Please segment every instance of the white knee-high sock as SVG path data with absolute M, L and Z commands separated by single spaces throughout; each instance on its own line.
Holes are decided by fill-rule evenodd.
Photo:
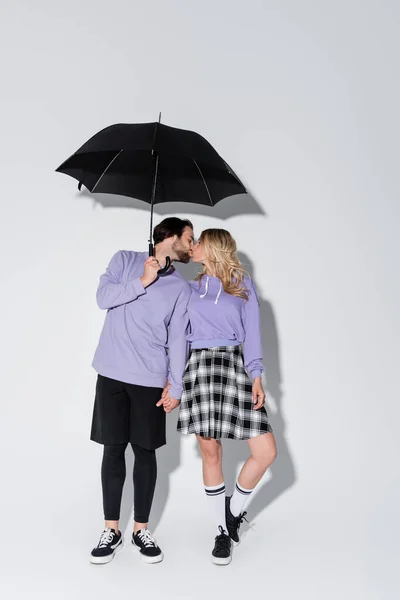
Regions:
M 254 488 L 250 489 L 243 488 L 237 481 L 235 487 L 230 503 L 230 510 L 234 516 L 238 516 L 242 513 L 245 506 L 247 502 L 250 498 L 251 493 L 252 493 Z
M 225 513 L 225 486 L 224 482 L 223 482 L 215 486 L 205 486 L 205 491 L 210 505 L 212 504 L 215 516 L 216 531 L 215 535 L 221 535 L 220 526 L 227 532 Z

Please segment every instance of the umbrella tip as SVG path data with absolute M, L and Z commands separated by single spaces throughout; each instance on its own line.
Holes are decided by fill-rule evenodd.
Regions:
M 79 182 L 78 185 L 78 190 L 80 191 L 82 186 L 82 182 Z
M 158 121 L 160 124 L 161 120 L 161 112 L 159 112 L 159 121 Z

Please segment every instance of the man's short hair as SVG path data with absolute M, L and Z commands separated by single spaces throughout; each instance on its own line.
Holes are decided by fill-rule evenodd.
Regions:
M 165 219 L 156 226 L 153 231 L 153 236 L 154 244 L 160 243 L 166 239 L 170 237 L 176 236 L 181 237 L 183 232 L 186 227 L 193 229 L 193 224 L 187 219 L 182 219 L 175 217 L 171 217 Z

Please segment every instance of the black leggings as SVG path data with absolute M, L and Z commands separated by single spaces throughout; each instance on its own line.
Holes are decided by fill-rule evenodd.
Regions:
M 126 443 L 117 445 L 104 446 L 101 474 L 103 494 L 103 502 L 105 521 L 118 521 L 120 517 L 120 510 L 123 487 L 126 475 L 125 456 Z M 148 523 L 153 498 L 157 475 L 157 466 L 155 450 L 148 450 L 131 443 L 135 458 L 133 473 L 134 493 L 134 518 L 137 523 Z

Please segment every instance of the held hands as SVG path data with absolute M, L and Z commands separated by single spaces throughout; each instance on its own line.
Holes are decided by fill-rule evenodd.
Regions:
M 165 412 L 168 413 L 172 412 L 180 403 L 180 401 L 174 398 L 169 395 L 170 384 L 168 381 L 162 393 L 160 401 L 155 405 L 158 407 L 163 406 Z
M 140 279 L 145 289 L 147 287 L 157 279 L 159 268 L 160 270 L 160 264 L 154 256 L 147 259 L 144 264 L 144 272 Z
M 256 377 L 253 383 L 252 391 L 254 407 L 253 406 L 254 410 L 258 410 L 259 409 L 264 405 L 265 401 L 265 393 L 263 389 L 261 377 Z

